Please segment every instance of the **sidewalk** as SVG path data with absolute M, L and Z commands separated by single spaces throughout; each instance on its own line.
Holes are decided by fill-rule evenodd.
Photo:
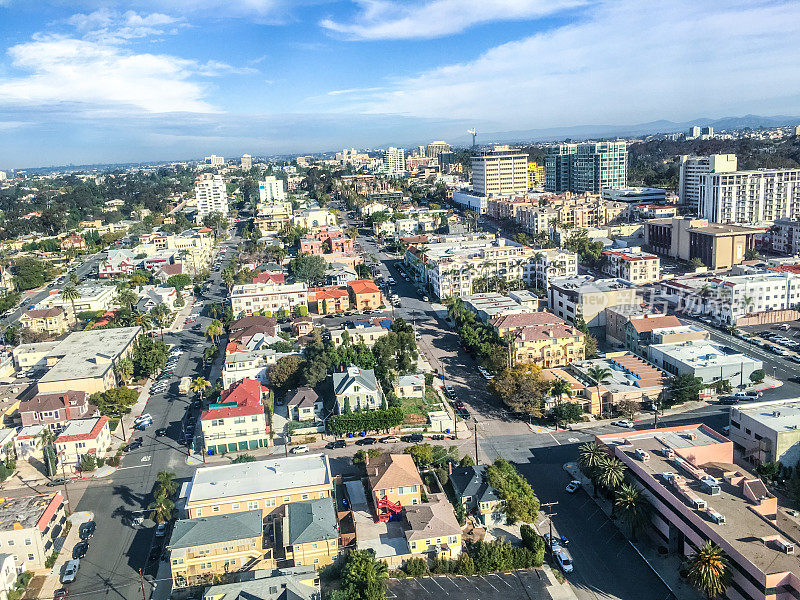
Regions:
M 52 598 L 55 591 L 61 587 L 60 578 L 61 570 L 65 562 L 72 559 L 72 552 L 74 547 L 80 539 L 79 536 L 81 525 L 94 519 L 94 513 L 88 512 L 77 512 L 70 516 L 69 520 L 72 524 L 69 532 L 66 537 L 60 537 L 55 539 L 53 550 L 59 552 L 59 554 L 54 565 L 47 576 L 45 581 L 39 593 L 41 598 Z
M 702 600 L 704 596 L 680 577 L 679 573 L 681 558 L 675 554 L 659 555 L 649 536 L 643 536 L 642 540 L 635 542 L 630 541 L 625 530 L 614 521 L 617 528 L 628 541 L 631 546 L 641 557 L 656 575 L 672 593 L 677 600 Z M 594 497 L 592 483 L 582 472 L 576 463 L 571 462 L 563 465 L 564 470 L 574 479 L 581 481 L 584 489 L 606 515 L 611 519 L 612 502 L 600 496 Z

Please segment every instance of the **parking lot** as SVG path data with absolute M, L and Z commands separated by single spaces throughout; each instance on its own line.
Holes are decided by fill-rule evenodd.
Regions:
M 390 579 L 388 583 L 387 596 L 390 600 L 419 600 L 432 599 L 441 600 L 443 596 L 467 600 L 481 600 L 487 598 L 502 598 L 506 600 L 549 600 L 550 597 L 545 588 L 549 583 L 547 575 L 539 569 L 531 569 L 497 574 L 468 576 L 450 575 L 432 576 L 420 578 Z

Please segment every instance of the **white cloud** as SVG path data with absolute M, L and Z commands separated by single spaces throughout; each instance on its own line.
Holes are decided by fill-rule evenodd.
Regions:
M 474 25 L 490 22 L 537 18 L 585 4 L 587 0 L 426 0 L 413 2 L 402 0 L 356 0 L 362 10 L 352 23 L 342 23 L 329 18 L 319 22 L 322 27 L 354 40 L 375 40 L 431 38 L 459 33 Z
M 342 99 L 338 109 L 359 112 L 400 114 L 410 116 L 492 120 L 502 126 L 520 128 L 593 123 L 634 123 L 651 119 L 727 115 L 735 111 L 754 112 L 761 106 L 775 107 L 775 99 L 800 95 L 800 57 L 796 46 L 800 30 L 800 5 L 795 2 L 722 0 L 700 2 L 685 0 L 655 5 L 638 0 L 610 1 L 594 8 L 583 21 L 495 47 L 473 61 L 448 65 L 422 72 L 418 76 L 392 81 L 388 90 Z
M 135 54 L 115 44 L 57 36 L 38 35 L 32 41 L 14 45 L 7 51 L 13 66 L 29 74 L 0 80 L 0 105 L 81 105 L 87 108 L 99 108 L 136 109 L 148 112 L 210 112 L 215 110 L 205 99 L 206 91 L 203 85 L 191 79 L 198 73 L 198 65 L 193 61 L 162 54 Z
M 249 67 L 236 67 L 220 61 L 215 60 L 211 60 L 198 67 L 197 72 L 199 74 L 206 77 L 216 77 L 231 74 L 249 74 L 258 73 L 257 69 Z
M 142 14 L 132 11 L 127 11 L 123 13 L 103 8 L 88 14 L 80 13 L 74 15 L 66 21 L 87 38 L 111 41 L 120 41 L 163 34 L 170 31 L 166 28 L 170 26 L 171 31 L 175 31 L 175 25 L 179 24 L 180 19 L 161 13 Z

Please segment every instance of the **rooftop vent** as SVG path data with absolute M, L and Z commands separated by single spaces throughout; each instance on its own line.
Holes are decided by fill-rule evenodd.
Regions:
M 779 417 L 780 417 L 781 414 L 779 410 L 778 412 L 777 410 L 772 412 L 772 416 L 776 418 Z
M 783 553 L 788 554 L 794 554 L 794 544 L 791 543 L 779 537 L 776 541 L 777 546 Z

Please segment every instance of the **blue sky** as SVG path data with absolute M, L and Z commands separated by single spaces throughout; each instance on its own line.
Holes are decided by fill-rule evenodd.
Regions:
M 680 120 L 747 114 L 800 114 L 800 3 L 775 0 L 674 0 L 666 4 L 631 0 L 223 0 L 0 0 L 0 169 L 71 163 L 185 159 L 215 153 L 227 156 L 312 152 L 351 146 L 409 145 L 434 138 L 464 144 L 469 125 L 486 132 L 591 124 L 631 124 L 660 119 Z

